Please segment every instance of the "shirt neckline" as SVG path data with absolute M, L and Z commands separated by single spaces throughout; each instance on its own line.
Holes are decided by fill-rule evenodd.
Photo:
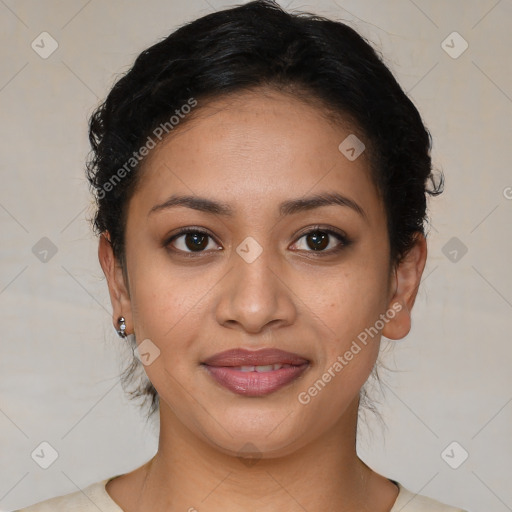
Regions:
M 123 475 L 121 474 L 104 479 L 97 484 L 99 488 L 98 490 L 99 494 L 98 498 L 99 498 L 103 501 L 99 504 L 109 507 L 109 512 L 125 512 L 114 500 L 108 493 L 106 489 L 107 482 Z M 392 507 L 388 512 L 398 512 L 403 506 L 403 505 L 409 501 L 407 494 L 409 494 L 407 490 L 398 482 L 389 478 L 389 480 L 398 487 L 398 494 Z

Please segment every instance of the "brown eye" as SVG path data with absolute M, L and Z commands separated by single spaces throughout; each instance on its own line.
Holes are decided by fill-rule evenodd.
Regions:
M 316 251 L 325 249 L 329 244 L 329 235 L 324 232 L 316 231 L 306 235 L 306 242 L 308 246 L 312 249 Z
M 200 253 L 205 251 L 209 247 L 209 243 L 212 238 L 208 233 L 201 231 L 188 229 L 181 232 L 169 239 L 166 245 L 172 245 L 174 249 L 187 253 Z M 214 243 L 213 248 L 217 247 Z
M 199 233 L 191 233 L 185 235 L 185 246 L 192 251 L 201 250 L 205 249 L 208 244 L 208 235 L 204 235 Z
M 350 242 L 346 236 L 329 229 L 322 229 L 316 228 L 304 234 L 299 238 L 295 245 L 298 250 L 303 250 L 307 252 L 328 253 L 332 253 L 342 249 L 350 244 Z M 338 244 L 333 240 L 337 240 Z M 304 242 L 299 242 L 304 239 Z

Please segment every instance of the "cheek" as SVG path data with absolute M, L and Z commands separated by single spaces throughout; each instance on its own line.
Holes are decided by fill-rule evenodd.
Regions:
M 201 339 L 204 325 L 200 318 L 204 316 L 205 300 L 205 290 L 210 289 L 213 285 L 207 275 L 195 278 L 187 277 L 175 269 L 171 272 L 170 265 L 160 265 L 157 259 L 153 257 L 151 265 L 143 264 L 141 260 L 132 271 L 134 285 L 131 297 L 133 317 L 138 344 L 149 339 L 153 345 L 147 344 L 142 347 L 151 347 L 152 361 L 143 368 L 162 399 L 172 406 L 173 410 L 179 409 L 179 404 L 186 404 L 190 398 L 188 392 L 200 397 L 201 389 L 195 389 L 191 384 L 191 371 L 197 363 L 198 355 L 197 340 Z M 183 388 L 182 382 L 189 382 L 186 393 Z
M 298 295 L 303 296 L 308 312 L 319 327 L 319 345 L 317 366 L 305 386 L 311 386 L 320 379 L 319 388 L 326 382 L 330 390 L 321 393 L 341 406 L 355 396 L 370 374 L 379 353 L 381 325 L 380 315 L 386 311 L 387 303 L 387 275 L 384 267 L 375 262 L 361 259 L 360 263 L 354 262 L 349 268 L 333 270 L 330 274 L 316 281 L 315 293 L 307 298 L 307 290 L 315 279 L 311 274 L 301 277 Z M 313 394 L 318 391 L 311 388 Z
M 325 329 L 333 336 L 342 341 L 355 336 L 364 329 L 374 324 L 387 305 L 387 275 L 381 265 L 374 261 L 362 260 L 358 263 L 354 257 L 349 265 L 333 267 L 327 271 L 323 268 L 305 272 L 297 272 L 293 279 L 293 291 L 300 300 Z
M 164 350 L 171 342 L 174 349 L 179 350 L 180 341 L 182 337 L 177 334 L 194 331 L 201 324 L 197 321 L 197 317 L 205 291 L 213 285 L 207 275 L 195 277 L 176 266 L 172 266 L 161 251 L 150 253 L 137 254 L 130 263 L 131 304 L 138 339 L 148 338 Z
M 385 282 L 378 272 L 373 273 L 367 270 L 340 273 L 336 279 L 333 275 L 321 289 L 317 296 L 324 299 L 308 304 L 312 317 L 317 317 L 324 337 L 318 340 L 319 344 L 318 357 L 314 369 L 301 387 L 301 394 L 296 399 L 307 408 L 307 414 L 314 417 L 318 415 L 324 417 L 322 424 L 328 424 L 337 420 L 356 397 L 371 373 L 379 353 L 381 328 L 376 329 L 375 325 L 386 308 L 385 297 Z

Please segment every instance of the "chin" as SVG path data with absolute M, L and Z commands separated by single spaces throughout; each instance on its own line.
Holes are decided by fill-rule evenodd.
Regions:
M 248 408 L 233 407 L 222 411 L 222 422 L 212 421 L 211 417 L 201 430 L 200 435 L 209 445 L 227 455 L 243 458 L 248 457 L 252 459 L 261 458 L 276 458 L 289 455 L 311 441 L 312 429 L 304 429 L 305 423 L 295 410 L 281 408 L 277 409 L 268 408 L 256 410 Z

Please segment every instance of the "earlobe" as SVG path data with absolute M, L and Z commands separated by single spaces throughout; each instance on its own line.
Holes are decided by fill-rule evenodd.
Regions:
M 112 316 L 114 328 L 119 329 L 118 320 L 121 316 L 125 318 L 126 332 L 132 331 L 132 325 L 131 304 L 128 289 L 126 285 L 122 267 L 119 263 L 114 254 L 108 231 L 104 231 L 100 236 L 98 250 L 98 256 L 101 267 L 107 280 L 110 298 L 113 310 Z
M 387 311 L 393 311 L 394 315 L 383 328 L 382 335 L 389 339 L 397 340 L 405 337 L 409 332 L 411 328 L 411 315 L 409 310 L 406 305 L 395 299 L 391 308 Z
M 415 302 L 426 260 L 427 252 L 427 248 L 425 236 L 421 233 L 415 234 L 415 243 L 394 271 L 396 282 L 395 290 L 390 300 L 389 307 L 395 310 L 396 314 L 383 328 L 382 335 L 390 339 L 402 339 L 408 334 L 411 328 L 411 311 Z

